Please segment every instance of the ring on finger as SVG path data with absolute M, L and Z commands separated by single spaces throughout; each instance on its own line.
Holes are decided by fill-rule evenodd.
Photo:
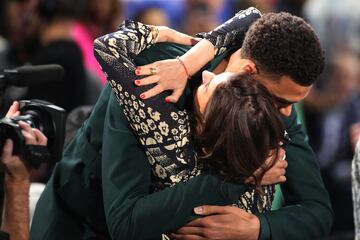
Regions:
M 153 67 L 150 67 L 150 75 L 155 75 L 157 72 L 157 68 Z

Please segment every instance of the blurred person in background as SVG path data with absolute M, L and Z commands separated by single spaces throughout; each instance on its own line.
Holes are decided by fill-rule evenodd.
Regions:
M 351 199 L 350 174 L 350 164 L 359 133 L 359 127 L 360 115 L 359 79 L 360 29 L 360 2 L 356 0 L 333 1 L 321 0 L 307 0 L 304 6 L 304 15 L 319 33 L 320 40 L 325 49 L 329 64 L 322 78 L 306 102 L 305 110 L 310 141 L 318 155 L 325 183 L 329 190 L 333 204 L 335 215 L 335 221 L 333 229 L 334 238 L 353 238 L 353 219 Z
M 354 211 L 353 212 L 354 216 L 355 236 L 354 240 L 360 240 L 360 142 L 358 139 L 357 145 L 355 151 L 355 153 L 352 164 L 352 195 Z
M 297 16 L 304 17 L 303 14 L 303 7 L 307 0 L 277 0 L 275 6 L 275 10 L 278 11 L 283 11 L 288 12 L 292 14 Z
M 148 8 L 141 10 L 134 15 L 134 20 L 145 24 L 157 26 L 170 26 L 170 23 L 169 18 L 167 14 L 161 7 L 157 5 L 153 5 Z
M 124 15 L 126 19 L 136 19 L 136 16 L 141 12 L 145 10 L 150 8 L 154 8 L 161 9 L 168 17 L 170 22 L 170 26 L 176 29 L 181 29 L 185 19 L 188 11 L 190 11 L 193 6 L 200 5 L 205 5 L 215 15 L 214 17 L 218 23 L 223 22 L 227 20 L 232 17 L 236 10 L 233 8 L 233 4 L 234 0 L 165 0 L 135 0 L 137 1 L 129 0 L 122 0 L 124 7 Z M 246 7 L 237 9 L 245 9 L 251 6 Z
M 71 33 L 71 29 L 74 18 L 80 14 L 83 8 L 84 1 L 60 0 L 39 0 L 33 15 L 38 16 L 41 30 L 40 34 L 41 46 L 31 59 L 30 61 L 33 65 L 52 64 L 58 64 L 62 66 L 64 70 L 64 76 L 62 81 L 54 82 L 49 79 L 49 83 L 44 83 L 41 85 L 29 87 L 27 93 L 22 99 L 41 99 L 52 103 L 63 108 L 68 112 L 79 106 L 84 105 L 86 101 L 87 80 L 84 69 L 81 51 L 73 40 Z M 45 163 L 38 169 L 31 172 L 31 180 L 33 181 L 46 183 L 51 173 L 52 168 L 52 164 Z
M 25 99 L 42 99 L 53 103 L 63 108 L 69 112 L 76 107 L 84 104 L 84 89 L 86 85 L 86 77 L 80 49 L 73 40 L 71 33 L 71 29 L 74 18 L 81 13 L 84 1 L 60 0 L 39 0 L 37 7 L 37 12 L 40 18 L 40 25 L 41 29 L 40 37 L 42 46 L 31 59 L 32 65 L 51 64 L 60 64 L 64 69 L 64 76 L 63 81 L 55 82 L 49 81 L 49 83 L 34 87 L 29 87 Z
M 14 239 L 15 240 L 29 240 L 29 202 L 30 174 L 26 162 L 18 156 L 13 155 L 13 140 L 7 139 L 2 149 L 1 164 L 4 171 L 4 192 L 5 196 L 4 199 L 3 218 L 1 227 L 0 238 L 2 240 Z M 19 122 L 26 145 L 34 145 L 47 146 L 47 139 L 39 130 L 32 128 L 25 122 Z M 15 101 L 11 106 L 6 116 L 7 117 L 13 117 L 19 115 L 19 104 Z
M 360 62 L 358 56 L 352 52 L 348 51 L 344 51 L 335 54 L 329 65 L 321 86 L 314 87 L 305 102 L 305 107 L 309 137 L 314 150 L 317 154 L 325 184 L 330 194 L 335 214 L 335 223 L 333 229 L 333 233 L 350 232 L 353 230 L 353 215 L 351 195 L 351 174 L 350 167 L 354 152 L 354 147 L 358 138 L 357 127 L 360 120 Z
M 185 33 L 193 36 L 198 33 L 204 32 L 208 32 L 220 24 L 219 23 L 217 17 L 216 17 L 214 9 L 207 4 L 202 1 L 195 1 L 189 0 L 191 1 L 187 1 L 187 6 L 186 17 L 184 20 L 182 28 Z
M 75 42 L 81 51 L 85 68 L 88 75 L 90 74 L 89 78 L 91 79 L 95 78 L 102 86 L 106 83 L 105 77 L 93 55 L 93 41 L 98 37 L 105 34 L 105 33 L 114 31 L 118 26 L 122 19 L 122 6 L 120 1 L 116 0 L 85 0 L 82 12 L 76 18 L 72 25 L 71 34 Z
M 11 69 L 27 63 L 34 53 L 38 49 L 40 44 L 39 37 L 39 20 L 34 12 L 36 8 L 38 0 L 5 0 L 0 2 L 0 36 L 4 37 L 0 40 L 0 70 L 5 69 Z M 14 100 L 21 99 L 26 93 L 26 88 L 24 87 L 7 86 L 6 88 L 1 89 L 0 96 L 0 115 L 5 115 L 11 104 Z
M 4 37 L 8 44 L 8 48 L 5 57 L 5 61 L 0 63 L 0 68 L 11 68 L 22 65 L 27 62 L 38 48 L 39 46 L 39 19 L 34 14 L 38 0 L 5 0 L 1 2 L 2 13 L 0 16 L 2 24 L 0 34 Z

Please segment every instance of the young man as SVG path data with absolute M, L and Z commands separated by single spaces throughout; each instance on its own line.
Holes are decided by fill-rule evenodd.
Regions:
M 131 131 L 121 109 L 113 96 L 107 86 L 100 98 L 92 114 L 64 154 L 64 160 L 57 165 L 52 178 L 38 204 L 33 223 L 31 235 L 33 239 L 90 239 L 91 237 L 121 239 L 126 235 L 133 239 L 145 239 L 141 236 L 150 236 L 153 231 L 165 232 L 170 229 L 174 230 L 190 220 L 192 212 L 183 210 L 201 205 L 204 198 L 207 204 L 220 205 L 225 203 L 224 194 L 233 194 L 233 186 L 209 174 L 198 176 L 185 183 L 180 183 L 175 186 L 156 193 L 151 193 L 151 176 L 149 164 Z M 286 207 L 274 212 L 262 214 L 258 216 L 248 215 L 235 208 L 228 212 L 233 222 L 240 222 L 240 227 L 233 228 L 230 232 L 240 231 L 240 235 L 231 235 L 243 239 L 285 239 L 311 239 L 324 235 L 329 232 L 332 221 L 332 212 L 327 193 L 324 187 L 312 152 L 306 141 L 306 137 L 297 121 L 296 112 L 291 110 L 291 103 L 302 99 L 307 93 L 303 86 L 292 80 L 299 77 L 297 72 L 314 73 L 306 76 L 311 78 L 311 82 L 321 73 L 323 61 L 322 54 L 316 35 L 306 23 L 293 16 L 277 14 L 271 18 L 267 17 L 261 20 L 275 26 L 274 22 L 286 20 L 283 33 L 278 35 L 282 39 L 289 39 L 289 46 L 294 47 L 291 43 L 306 42 L 296 51 L 287 51 L 288 59 L 281 59 L 283 48 L 279 49 L 278 38 L 269 38 L 266 43 L 269 50 L 278 51 L 277 58 L 281 66 L 294 56 L 305 66 L 299 71 L 289 65 L 277 72 L 267 65 L 263 66 L 255 59 L 239 59 L 239 69 L 252 72 L 269 84 L 268 88 L 279 100 L 279 110 L 290 109 L 291 116 L 283 120 L 292 141 L 286 148 L 289 165 L 286 183 L 282 186 Z M 137 58 L 139 65 L 184 54 L 186 50 L 182 47 L 166 44 L 153 47 Z M 186 235 L 174 237 L 190 239 L 195 235 L 195 239 L 210 239 L 215 237 L 203 235 L 204 229 L 195 225 L 179 231 Z M 271 84 L 262 74 L 272 73 L 281 77 Z M 288 85 L 293 91 L 290 95 L 284 90 Z M 220 62 L 217 58 L 217 63 L 207 67 L 211 70 Z M 316 51 L 307 51 L 309 46 L 313 46 Z M 246 222 L 250 223 L 251 228 L 244 227 Z M 313 65 L 319 65 L 318 70 L 314 70 Z M 204 207 L 202 213 L 206 213 L 208 208 Z M 189 229 L 196 229 L 196 232 L 188 232 Z M 298 27 L 298 31 L 287 31 Z M 222 239 L 229 239 L 225 233 Z M 305 91 L 295 91 L 298 87 Z M 252 36 L 250 31 L 247 38 Z M 241 55 L 246 56 L 246 51 Z

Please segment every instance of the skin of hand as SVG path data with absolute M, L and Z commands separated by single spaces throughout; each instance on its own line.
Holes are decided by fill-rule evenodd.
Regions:
M 209 51 L 209 49 L 215 49 L 210 42 L 206 40 L 201 40 L 176 31 L 166 27 L 158 27 L 159 33 L 158 42 L 170 42 L 187 45 L 197 45 L 178 59 L 172 59 L 154 62 L 155 63 L 137 67 L 134 73 L 139 76 L 148 76 L 142 79 L 135 80 L 135 84 L 138 86 L 142 86 L 156 83 L 156 86 L 140 95 L 143 100 L 154 96 L 166 90 L 171 90 L 174 92 L 164 100 L 169 103 L 173 103 L 177 102 L 185 88 L 188 78 L 188 74 L 190 76 L 199 70 L 204 65 L 214 57 L 214 52 Z M 197 59 L 196 63 L 190 60 L 192 59 Z M 150 69 L 153 69 L 152 74 Z
M 171 239 L 182 240 L 203 240 L 207 239 L 218 240 L 258 240 L 260 229 L 260 221 L 255 215 L 247 213 L 247 212 L 239 208 L 231 206 L 209 206 L 205 205 L 194 209 L 195 213 L 204 217 L 196 219 L 192 221 L 183 227 L 177 230 L 177 232 L 170 234 Z
M 288 163 L 285 159 L 286 157 L 285 151 L 283 148 L 279 148 L 275 163 L 270 169 L 266 171 L 261 181 L 261 185 L 268 185 L 280 183 L 284 183 L 286 180 L 285 174 Z M 255 184 L 254 178 L 251 176 L 245 180 L 245 183 L 249 184 Z M 266 165 L 267 165 L 271 162 L 273 158 L 273 154 L 269 154 L 271 155 L 266 159 L 265 164 Z M 259 169 L 254 172 L 254 176 L 255 175 L 261 170 Z
M 28 167 L 18 156 L 13 155 L 13 140 L 7 139 L 4 144 L 1 163 L 5 172 L 4 187 L 5 192 L 4 211 L 2 225 L 2 230 L 9 233 L 12 239 L 25 240 L 29 239 L 29 212 L 28 208 L 29 204 L 29 196 L 28 198 L 30 184 Z M 43 145 L 47 145 L 47 139 L 38 129 L 33 129 L 27 124 L 23 122 L 19 122 L 20 127 L 25 139 L 25 144 Z M 19 115 L 19 106 L 18 102 L 14 102 L 5 117 L 13 117 Z

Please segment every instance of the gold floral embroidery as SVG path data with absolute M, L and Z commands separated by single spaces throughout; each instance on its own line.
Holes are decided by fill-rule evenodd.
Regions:
M 164 121 L 163 121 L 159 123 L 159 129 L 162 135 L 167 136 L 168 136 L 169 131 L 169 127 L 167 123 Z

